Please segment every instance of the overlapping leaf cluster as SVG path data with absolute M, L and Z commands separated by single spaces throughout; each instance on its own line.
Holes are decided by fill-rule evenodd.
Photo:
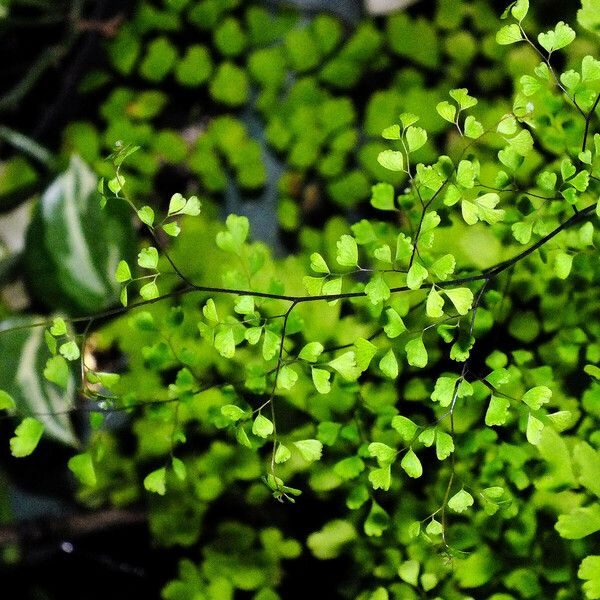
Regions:
M 259 3 L 225 0 L 139 1 L 128 19 L 106 43 L 106 59 L 84 77 L 78 91 L 83 102 L 100 100 L 99 115 L 88 115 L 67 125 L 64 132 L 62 153 L 55 162 L 59 162 L 75 151 L 107 177 L 113 176 L 102 158 L 119 139 L 142 147 L 129 162 L 130 185 L 138 194 L 155 199 L 156 183 L 163 174 L 175 170 L 189 181 L 200 181 L 203 195 L 218 196 L 233 182 L 245 193 L 273 192 L 274 183 L 268 181 L 266 164 L 278 159 L 283 174 L 280 179 L 279 219 L 282 229 L 297 231 L 303 214 L 309 216 L 327 199 L 345 210 L 368 198 L 371 184 L 384 179 L 399 185 L 406 176 L 382 170 L 376 159 L 383 147 L 378 134 L 400 112 L 422 110 L 426 126 L 431 134 L 443 132 L 443 122 L 434 111 L 436 97 L 464 81 L 470 67 L 477 85 L 486 90 L 501 88 L 506 79 L 502 69 L 495 68 L 503 54 L 493 40 L 497 18 L 486 2 L 438 1 L 433 21 L 399 13 L 378 22 L 366 19 L 350 26 L 338 17 L 322 14 L 304 24 L 298 14 L 287 9 L 271 12 Z M 6 162 L 0 192 L 3 203 L 40 182 L 41 170 L 35 166 L 36 154 L 19 153 Z M 436 146 L 431 140 L 419 153 L 422 160 L 434 159 Z M 207 108 L 217 116 L 207 124 L 196 116 Z M 234 112 L 241 107 L 253 118 L 241 117 Z M 435 84 L 426 84 L 427 74 L 435 74 Z M 447 76 L 439 80 L 442 63 Z M 366 83 L 370 94 L 361 98 Z

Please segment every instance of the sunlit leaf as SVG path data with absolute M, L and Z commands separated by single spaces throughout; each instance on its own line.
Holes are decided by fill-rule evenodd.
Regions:
M 146 490 L 163 496 L 166 492 L 166 469 L 167 468 L 163 467 L 149 473 L 144 479 L 143 484 Z
M 252 433 L 260 437 L 265 438 L 272 434 L 274 430 L 273 422 L 259 413 L 253 421 L 252 429 Z
M 421 463 L 419 459 L 412 449 L 409 449 L 404 456 L 401 462 L 401 466 L 408 476 L 412 478 L 419 478 L 423 473 L 423 469 Z
M 18 458 L 24 457 L 30 455 L 36 448 L 41 438 L 44 431 L 44 424 L 32 417 L 25 417 L 15 430 L 15 435 L 10 440 L 10 446 L 11 454 Z
M 474 501 L 472 496 L 466 490 L 462 489 L 454 495 L 448 500 L 448 507 L 454 511 L 459 513 L 463 512 L 473 505 Z
M 298 450 L 302 456 L 306 461 L 311 462 L 320 460 L 322 455 L 323 445 L 319 440 L 313 439 L 302 440 L 293 442 L 293 444 Z

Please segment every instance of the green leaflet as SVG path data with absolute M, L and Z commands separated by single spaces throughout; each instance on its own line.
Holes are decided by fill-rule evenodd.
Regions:
M 418 560 L 407 560 L 402 563 L 398 569 L 398 574 L 402 580 L 411 585 L 416 587 L 418 584 L 418 577 L 420 569 L 420 564 Z
M 141 297 L 145 300 L 150 300 L 158 297 L 160 294 L 157 284 L 153 281 L 145 284 L 140 288 L 139 292 Z
M 19 458 L 30 455 L 35 449 L 39 442 L 44 431 L 44 424 L 32 417 L 25 417 L 15 430 L 15 436 L 10 439 L 10 449 L 13 456 Z
M 457 391 L 457 385 L 458 377 L 454 376 L 449 377 L 441 376 L 437 380 L 431 396 L 432 401 L 440 403 L 440 406 L 445 407 L 450 406 L 454 398 L 456 392 L 458 397 L 459 388 Z
M 147 52 L 140 66 L 140 74 L 144 78 L 154 82 L 161 81 L 172 69 L 176 60 L 177 52 L 172 43 L 165 37 L 158 37 L 148 45 Z
M 397 237 L 395 260 L 400 261 L 410 258 L 412 254 L 413 250 L 413 246 L 410 238 L 403 233 L 399 233 Z
M 505 210 L 495 208 L 500 201 L 500 197 L 497 193 L 491 192 L 477 197 L 473 202 L 465 200 L 462 201 L 461 206 L 463 218 L 468 225 L 473 225 L 479 221 L 483 221 L 492 225 L 504 219 Z
M 218 323 L 219 319 L 214 300 L 211 298 L 209 298 L 206 303 L 203 307 L 202 310 L 204 317 L 210 322 L 214 324 Z
M 405 133 L 407 145 L 410 152 L 414 152 L 420 148 L 426 143 L 427 139 L 427 133 L 424 129 L 420 127 L 411 126 L 406 129 Z
M 377 459 L 379 466 L 388 465 L 395 461 L 397 453 L 395 449 L 383 443 L 379 442 L 372 442 L 368 447 L 369 454 Z
M 214 32 L 214 41 L 215 45 L 221 53 L 226 56 L 235 56 L 239 54 L 245 49 L 247 42 L 247 37 L 238 20 L 232 17 L 228 17 L 221 22 Z
M 454 495 L 448 500 L 448 507 L 454 511 L 459 513 L 464 511 L 468 508 L 473 505 L 474 501 L 472 496 L 466 490 L 462 489 Z
M 438 226 L 441 221 L 440 217 L 436 211 L 426 211 L 423 217 L 421 229 L 421 235 L 430 231 L 434 229 Z
M 330 446 L 334 445 L 337 439 L 340 432 L 341 424 L 330 421 L 324 421 L 319 424 L 317 429 L 318 433 L 317 438 L 325 444 L 325 445 Z
M 570 539 L 579 539 L 592 534 L 600 530 L 600 504 L 596 503 L 589 506 L 577 508 L 567 514 L 560 515 L 556 524 L 555 528 L 563 538 Z
M 385 139 L 393 140 L 397 140 L 401 139 L 401 131 L 399 125 L 395 124 L 388 127 L 383 130 L 381 135 Z
M 342 290 L 342 277 L 335 277 L 337 278 L 330 279 L 323 284 L 321 290 L 322 294 L 326 295 L 333 296 L 340 294 Z M 338 302 L 338 300 L 332 300 L 331 303 L 332 305 Z
M 293 442 L 293 444 L 298 450 L 302 456 L 306 461 L 311 462 L 320 460 L 322 453 L 323 448 L 323 444 L 319 441 L 315 439 L 307 439 Z
M 273 423 L 267 418 L 260 414 L 258 414 L 253 423 L 252 428 L 252 433 L 260 437 L 265 438 L 272 434 L 274 430 Z
M 235 353 L 235 342 L 233 330 L 231 327 L 224 327 L 219 330 L 214 339 L 214 345 L 216 350 L 225 358 L 232 358 Z
M 443 431 L 438 430 L 436 433 L 436 455 L 439 460 L 443 460 L 449 456 L 453 452 L 455 447 L 453 439 L 451 435 Z
M 280 443 L 277 448 L 275 455 L 275 464 L 281 464 L 287 461 L 291 457 L 291 453 L 289 449 L 284 445 Z
M 525 393 L 522 398 L 522 401 L 534 410 L 538 410 L 545 404 L 549 402 L 553 392 L 547 386 L 536 386 Z
M 279 351 L 281 340 L 280 336 L 268 329 L 265 329 L 262 348 L 262 355 L 265 360 L 270 360 L 277 356 Z
M 423 445 L 427 447 L 431 447 L 434 443 L 436 435 L 436 430 L 432 427 L 428 427 L 421 432 L 418 437 L 419 442 L 423 443 Z
M 600 597 L 600 556 L 596 555 L 592 555 L 584 558 L 581 563 L 578 572 L 578 577 L 582 579 L 586 580 L 582 587 L 585 593 L 587 598 L 592 599 Z
M 409 365 L 421 368 L 426 367 L 428 360 L 428 354 L 424 344 L 422 335 L 407 342 L 405 348 Z
M 389 170 L 394 171 L 404 171 L 404 163 L 403 156 L 402 152 L 398 151 L 388 150 L 384 150 L 378 155 L 377 160 L 381 166 Z
M 518 0 L 511 6 L 511 13 L 514 18 L 520 22 L 524 19 L 527 14 L 529 10 L 529 0 Z
M 588 444 L 582 441 L 577 444 L 573 450 L 573 458 L 579 473 L 578 479 L 580 484 L 587 488 L 591 492 L 600 498 L 600 479 L 597 474 L 600 472 L 600 453 L 594 449 Z
M 229 404 L 221 407 L 221 414 L 229 419 L 234 422 L 248 417 L 248 413 L 239 407 L 233 404 Z
M 377 347 L 369 341 L 363 338 L 359 338 L 354 342 L 356 364 L 357 368 L 361 373 L 367 370 L 372 359 L 377 351 Z
M 68 361 L 73 361 L 77 360 L 80 356 L 80 351 L 75 341 L 71 340 L 60 345 L 59 350 L 60 354 Z
M 0 410 L 10 410 L 15 409 L 16 405 L 12 396 L 5 391 L 0 389 Z
M 121 260 L 118 264 L 117 268 L 115 272 L 115 280 L 120 283 L 126 282 L 130 280 L 132 276 L 129 266 L 125 260 Z
M 402 319 L 396 310 L 392 308 L 388 308 L 386 311 L 387 323 L 384 327 L 384 331 L 388 337 L 392 339 L 397 337 L 401 334 L 406 331 L 406 327 Z
M 150 227 L 152 227 L 154 223 L 155 214 L 152 208 L 148 206 L 144 206 L 136 212 L 140 220 L 145 224 Z
M 390 522 L 390 518 L 387 512 L 378 504 L 373 499 L 370 511 L 364 524 L 364 530 L 367 536 L 372 537 L 380 537 L 389 526 Z
M 368 478 L 374 490 L 381 489 L 385 491 L 389 490 L 391 483 L 391 469 L 390 464 L 386 464 L 380 468 L 372 469 L 368 477 Z
M 527 156 L 533 147 L 533 138 L 528 130 L 524 129 L 515 136 L 507 140 L 511 149 L 515 151 L 518 155 L 523 157 Z
M 428 523 L 428 524 L 426 528 L 426 533 L 430 535 L 441 535 L 443 532 L 443 528 L 441 523 L 434 518 Z
M 148 474 L 144 479 L 143 483 L 144 487 L 147 491 L 162 495 L 166 494 L 166 468 L 162 467 Z
M 350 480 L 358 477 L 365 467 L 363 460 L 357 456 L 350 456 L 337 462 L 333 467 L 334 472 L 344 480 Z
M 358 376 L 355 353 L 351 350 L 340 355 L 328 363 L 327 364 L 341 375 L 345 380 L 354 380 Z
M 456 260 L 452 254 L 447 254 L 437 260 L 429 267 L 429 271 L 434 275 L 440 280 L 444 280 L 448 278 L 454 271 L 456 264 Z
M 386 244 L 377 248 L 373 252 L 373 256 L 377 259 L 383 262 L 388 264 L 392 264 L 392 260 L 391 249 L 389 245 Z
M 460 88 L 456 89 L 449 90 L 449 94 L 454 101 L 458 104 L 460 110 L 465 110 L 474 106 L 477 105 L 478 101 L 477 99 L 469 95 L 467 88 Z
M 524 39 L 519 28 L 519 26 L 513 23 L 509 25 L 504 26 L 497 32 L 496 36 L 496 40 L 498 44 L 503 45 L 509 45 L 523 40 Z
M 390 296 L 390 290 L 382 275 L 377 272 L 365 287 L 365 291 L 369 299 L 372 304 L 378 304 L 387 300 Z
M 343 548 L 357 537 L 357 533 L 352 524 L 345 520 L 338 519 L 327 522 L 320 530 L 309 535 L 307 539 L 307 546 L 315 557 L 323 560 L 335 558 L 342 552 Z
M 469 311 L 473 303 L 473 294 L 469 288 L 456 288 L 454 289 L 445 289 L 444 292 L 446 296 L 450 299 L 459 315 L 466 315 Z
M 560 251 L 556 256 L 555 261 L 555 265 L 554 270 L 557 277 L 561 279 L 567 279 L 571 271 L 573 260 L 573 256 Z
M 451 123 L 455 123 L 456 113 L 456 107 L 447 101 L 442 101 L 436 105 L 436 109 L 438 113 L 442 118 Z
M 465 120 L 464 127 L 464 132 L 465 136 L 472 139 L 476 139 L 482 136 L 484 132 L 483 125 L 478 121 L 472 115 L 468 115 Z
M 572 28 L 570 27 L 561 20 L 556 26 L 555 29 L 538 35 L 538 41 L 543 48 L 549 53 L 562 48 L 570 44 L 575 39 L 576 35 Z
M 212 70 L 212 63 L 210 54 L 205 46 L 199 45 L 188 46 L 185 56 L 177 63 L 175 70 L 175 77 L 180 84 L 189 87 L 193 87 L 198 86 L 205 82 L 210 75 Z
M 443 313 L 444 300 L 441 296 L 437 291 L 433 285 L 427 297 L 426 306 L 426 310 L 427 316 L 433 318 L 437 318 L 442 317 Z
M 503 397 L 492 395 L 490 401 L 485 417 L 485 424 L 489 426 L 501 425 L 505 424 L 509 414 L 508 409 L 509 411 L 510 404 L 509 400 Z
M 394 201 L 394 189 L 392 185 L 388 183 L 378 183 L 372 187 L 371 205 L 380 210 L 395 210 Z
M 357 265 L 358 261 L 358 249 L 356 241 L 351 235 L 342 235 L 337 244 L 337 250 L 336 261 L 342 266 L 352 267 Z
M 399 433 L 402 439 L 406 442 L 411 442 L 415 435 L 419 427 L 412 421 L 406 417 L 400 415 L 396 415 L 392 420 L 391 424 L 394 429 Z
M 66 335 L 68 331 L 65 321 L 61 317 L 57 317 L 53 320 L 53 324 L 50 328 L 50 332 L 53 336 L 57 337 L 62 335 Z
M 295 370 L 291 367 L 287 365 L 283 365 L 280 370 L 278 375 L 277 382 L 277 387 L 281 389 L 290 390 L 293 388 L 298 378 L 298 375 Z
M 390 379 L 396 379 L 398 375 L 399 371 L 398 363 L 394 353 L 391 348 L 382 358 L 379 363 L 379 367 L 384 374 Z
M 66 389 L 68 385 L 70 372 L 68 364 L 66 360 L 63 356 L 51 356 L 46 362 L 43 375 L 46 380 L 56 385 L 62 389 Z M 53 345 L 51 350 L 55 351 L 55 345 Z
M 216 237 L 216 242 L 219 248 L 225 251 L 231 252 L 236 254 L 240 252 L 249 232 L 249 222 L 246 216 L 239 216 L 231 214 L 226 218 L 226 231 L 219 232 Z
M 419 117 L 412 113 L 405 112 L 400 114 L 399 118 L 401 123 L 404 128 L 408 128 L 413 125 L 419 121 Z
M 407 286 L 411 289 L 418 289 L 426 279 L 428 275 L 428 271 L 419 262 L 415 261 L 409 270 L 407 276 Z
M 329 267 L 327 265 L 323 257 L 319 253 L 315 252 L 316 253 L 311 254 L 310 258 L 311 264 L 311 269 L 317 273 L 328 274 L 330 273 Z
M 69 469 L 73 472 L 82 484 L 89 486 L 95 486 L 97 481 L 96 475 L 92 458 L 88 451 L 74 456 L 69 459 L 68 464 Z
M 470 189 L 474 187 L 475 180 L 478 175 L 478 170 L 472 162 L 468 160 L 461 160 L 459 163 L 456 174 L 456 180 L 458 184 L 464 188 Z
M 305 345 L 299 353 L 298 358 L 305 360 L 312 363 L 316 362 L 319 356 L 320 356 L 324 349 L 323 345 L 319 342 L 312 342 Z
M 514 237 L 519 243 L 524 244 L 528 244 L 532 236 L 533 224 L 524 222 L 520 222 L 512 225 L 511 229 Z
M 254 297 L 244 295 L 236 299 L 234 309 L 235 312 L 242 315 L 251 315 L 255 311 Z
M 331 391 L 331 386 L 330 382 L 331 372 L 324 369 L 314 368 L 314 366 L 311 370 L 311 376 L 315 387 L 317 391 L 321 394 L 327 394 Z
M 404 456 L 401 462 L 401 466 L 408 476 L 412 478 L 419 478 L 423 473 L 423 469 L 421 463 L 419 459 L 412 449 L 409 449 Z
M 526 436 L 528 441 L 533 445 L 537 445 L 540 443 L 541 437 L 544 427 L 544 423 L 538 419 L 532 414 L 530 413 L 528 417 L 526 431 Z
M 513 114 L 508 114 L 503 116 L 496 128 L 497 132 L 503 135 L 514 135 L 517 131 L 517 123 Z
M 187 478 L 187 468 L 184 462 L 180 459 L 173 457 L 172 460 L 172 469 L 175 475 L 179 481 L 185 481 Z
M 229 106 L 235 107 L 242 104 L 246 101 L 249 91 L 249 81 L 246 72 L 231 62 L 226 61 L 220 64 L 210 84 L 210 92 L 212 97 L 217 101 Z
M 598 11 L 600 7 L 598 0 L 582 0 L 581 4 L 582 8 L 577 13 L 577 20 L 581 26 L 596 34 L 598 34 L 600 27 L 600 17 Z
M 353 487 L 348 495 L 346 502 L 346 506 L 351 510 L 357 510 L 366 503 L 369 499 L 369 491 L 366 485 L 360 485 L 360 484 Z

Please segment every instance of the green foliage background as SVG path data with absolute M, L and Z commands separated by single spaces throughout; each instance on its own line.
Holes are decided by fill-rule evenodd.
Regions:
M 79 82 L 79 93 L 95 110 L 66 126 L 56 153 L 4 127 L 2 137 L 18 149 L 1 162 L 0 199 L 7 209 L 55 175 L 54 182 L 36 197 L 23 254 L 4 258 L 6 281 L 22 278 L 41 317 L 2 308 L 0 408 L 17 421 L 10 442 L 11 455 L 25 462 L 39 443 L 72 447 L 68 464 L 78 502 L 92 513 L 109 508 L 143 507 L 153 542 L 179 559 L 178 571 L 164 567 L 161 596 L 166 600 L 295 597 L 309 593 L 359 599 L 600 598 L 600 434 L 600 347 L 596 218 L 600 172 L 598 2 L 584 1 L 576 24 L 540 27 L 535 4 L 520 0 L 509 7 L 502 22 L 490 3 L 439 0 L 431 14 L 403 13 L 350 25 L 326 13 L 305 18 L 292 11 L 232 0 L 140 2 L 105 45 L 105 58 Z M 18 546 L 4 553 L 6 563 L 19 560 Z M 307 575 L 313 570 L 330 578 L 332 587 Z

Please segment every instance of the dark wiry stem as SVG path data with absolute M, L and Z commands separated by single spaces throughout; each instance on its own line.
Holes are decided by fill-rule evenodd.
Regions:
M 585 117 L 585 129 L 583 138 L 582 143 L 582 152 L 585 152 L 587 144 L 587 141 L 589 133 L 589 129 L 591 120 L 600 101 L 600 93 L 599 93 L 592 107 L 588 113 Z
M 292 302 L 294 305 L 307 302 L 340 300 L 366 297 L 365 291 L 309 296 L 302 296 L 268 293 L 258 291 L 208 286 L 201 286 L 193 284 L 178 290 L 147 300 L 140 301 L 125 307 L 117 307 L 89 316 L 63 319 L 70 323 L 87 323 L 91 320 L 96 321 L 123 314 L 137 308 L 150 305 L 163 300 L 191 293 L 225 294 L 235 296 L 246 296 Z M 491 279 L 513 266 L 537 250 L 561 232 L 592 216 L 596 207 L 595 203 L 586 207 L 559 225 L 552 231 L 532 245 L 510 259 L 501 262 L 477 274 L 460 277 L 436 283 L 437 287 L 446 288 L 469 283 Z M 38 327 L 48 327 L 52 322 L 52 318 L 34 323 L 7 328 L 0 331 L 0 335 L 15 331 L 23 330 Z M 389 289 L 392 294 L 410 291 L 407 286 L 400 286 Z

